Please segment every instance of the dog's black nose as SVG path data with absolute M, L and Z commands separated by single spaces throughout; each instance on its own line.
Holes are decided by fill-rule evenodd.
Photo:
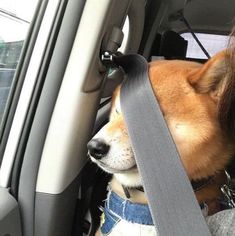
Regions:
M 87 146 L 89 153 L 92 157 L 96 159 L 100 159 L 106 155 L 108 153 L 110 146 L 107 144 L 101 139 L 92 139 L 92 140 L 88 142 Z

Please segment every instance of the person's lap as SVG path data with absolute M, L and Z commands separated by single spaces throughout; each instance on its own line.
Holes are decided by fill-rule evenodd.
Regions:
M 226 236 L 224 235 L 230 236 L 235 235 L 235 207 L 234 209 L 226 210 L 219 212 L 211 216 L 207 217 L 207 222 L 210 230 L 213 236 Z

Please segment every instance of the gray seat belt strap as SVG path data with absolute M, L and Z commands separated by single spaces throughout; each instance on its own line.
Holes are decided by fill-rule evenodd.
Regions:
M 211 235 L 194 194 L 192 187 L 183 167 L 178 153 L 153 92 L 148 76 L 148 65 L 146 60 L 140 55 L 127 55 L 114 58 L 115 63 L 123 68 L 128 78 L 124 81 L 121 91 L 121 106 L 124 118 L 126 124 L 139 171 L 141 175 L 153 220 L 159 236 L 207 236 Z

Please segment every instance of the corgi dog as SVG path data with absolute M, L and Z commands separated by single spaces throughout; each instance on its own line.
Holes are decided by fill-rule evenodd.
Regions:
M 235 74 L 231 51 L 225 50 L 215 55 L 204 64 L 190 61 L 170 60 L 154 61 L 149 64 L 149 78 L 165 119 L 177 148 L 189 179 L 193 182 L 203 182 L 202 187 L 196 190 L 195 194 L 199 204 L 206 205 L 207 214 L 213 214 L 219 210 L 218 200 L 221 196 L 221 186 L 227 181 L 225 169 L 235 152 L 235 147 L 234 143 L 235 135 Z M 114 92 L 109 122 L 94 136 L 88 144 L 88 152 L 91 160 L 106 172 L 114 174 L 109 186 L 109 191 L 101 223 L 101 227 L 96 235 L 141 235 L 156 235 L 151 219 L 147 215 L 148 211 L 147 200 L 142 188 L 142 181 L 136 165 L 135 159 L 129 139 L 120 104 L 120 85 Z M 136 204 L 128 208 L 127 214 L 124 219 L 120 216 L 121 206 L 127 204 Z M 136 219 L 142 215 L 137 211 L 142 209 L 145 216 L 140 220 Z M 136 212 L 131 212 L 133 206 Z M 128 197 L 125 190 L 128 190 Z M 109 206 L 113 207 L 110 211 Z

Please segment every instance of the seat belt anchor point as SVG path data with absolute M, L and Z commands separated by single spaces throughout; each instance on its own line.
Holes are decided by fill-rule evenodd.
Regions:
M 105 53 L 102 53 L 101 58 L 101 60 L 103 64 L 106 68 L 116 68 L 118 67 L 115 63 L 113 59 L 115 56 L 116 55 L 107 51 L 103 52 Z

